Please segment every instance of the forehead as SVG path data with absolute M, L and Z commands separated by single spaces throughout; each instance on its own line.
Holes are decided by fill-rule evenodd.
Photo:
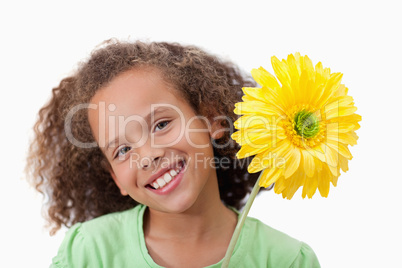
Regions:
M 117 103 L 124 102 L 125 98 L 127 100 L 139 99 L 143 101 L 163 95 L 166 93 L 172 93 L 177 90 L 163 79 L 162 74 L 159 70 L 151 68 L 144 68 L 142 69 L 135 69 L 124 72 L 115 77 L 114 79 L 105 86 L 99 89 L 97 93 L 91 98 L 91 103 L 94 103 L 102 101 L 107 102 L 113 102 Z
M 124 72 L 113 79 L 110 83 L 98 90 L 89 103 L 97 105 L 101 104 L 107 107 L 107 111 L 117 114 L 119 113 L 124 114 L 128 113 L 141 115 L 150 109 L 151 104 L 165 103 L 176 104 L 185 102 L 186 103 L 177 90 L 169 83 L 164 80 L 160 70 L 149 68 L 145 68 L 141 69 L 135 69 Z M 89 110 L 89 115 L 91 118 L 94 114 L 93 111 Z
M 148 68 L 142 69 L 135 69 L 127 71 L 117 76 L 106 86 L 98 90 L 90 102 L 95 108 L 88 110 L 89 120 L 91 127 L 96 139 L 100 128 L 108 128 L 110 118 L 115 117 L 127 117 L 135 115 L 143 118 L 147 117 L 155 106 L 166 104 L 171 107 L 182 110 L 188 110 L 189 106 L 185 100 L 181 98 L 177 90 L 171 85 L 164 80 L 159 70 Z

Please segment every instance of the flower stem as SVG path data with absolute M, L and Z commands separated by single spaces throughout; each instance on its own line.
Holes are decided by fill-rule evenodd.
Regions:
M 263 172 L 262 170 L 250 194 L 246 204 L 241 214 L 233 234 L 227 250 L 221 267 L 223 268 L 227 268 L 229 265 L 230 259 L 234 250 L 235 247 L 243 226 L 248 214 L 252 204 L 255 198 L 258 193 L 260 188 L 259 183 Z

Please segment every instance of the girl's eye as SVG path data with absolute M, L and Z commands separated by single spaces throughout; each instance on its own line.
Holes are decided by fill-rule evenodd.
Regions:
M 131 147 L 127 146 L 123 146 L 125 147 L 120 148 L 117 152 L 114 158 L 122 157 L 123 156 L 128 153 L 131 149 Z
M 155 127 L 155 131 L 159 131 L 166 127 L 169 123 L 169 121 L 161 121 L 163 122 L 159 122 Z

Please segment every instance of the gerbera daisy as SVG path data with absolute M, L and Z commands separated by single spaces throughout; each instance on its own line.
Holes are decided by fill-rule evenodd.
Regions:
M 317 187 L 322 197 L 328 197 L 330 183 L 336 186 L 341 168 L 345 173 L 348 169 L 348 160 L 353 159 L 347 145 L 355 145 L 358 138 L 355 132 L 359 127 L 360 115 L 355 114 L 356 109 L 352 97 L 347 95 L 348 89 L 341 83 L 342 73 L 331 73 L 329 68 L 323 68 L 321 61 L 314 67 L 309 57 L 290 54 L 286 60 L 279 61 L 276 57 L 272 57 L 272 63 L 275 74 L 279 81 L 262 67 L 252 70 L 252 76 L 262 88 L 243 88 L 244 95 L 242 102 L 236 104 L 235 113 L 242 116 L 235 123 L 235 127 L 240 130 L 233 134 L 232 138 L 242 146 L 237 155 L 238 159 L 255 155 L 248 168 L 249 173 L 262 172 L 259 185 L 265 188 L 275 182 L 274 191 L 286 198 L 291 199 L 299 187 L 303 186 L 302 197 L 311 197 L 315 194 Z

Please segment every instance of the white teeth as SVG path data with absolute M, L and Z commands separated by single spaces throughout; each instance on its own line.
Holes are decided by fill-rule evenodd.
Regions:
M 163 178 L 166 183 L 169 183 L 172 179 L 172 177 L 169 173 L 165 173 Z
M 153 182 L 152 185 L 155 189 L 158 189 L 159 188 L 159 184 L 157 182 Z
M 157 184 L 161 187 L 165 186 L 166 184 L 165 180 L 161 179 L 163 178 L 158 178 L 156 182 L 157 182 Z
M 156 189 L 162 188 L 163 187 L 169 183 L 182 169 L 184 167 L 180 166 L 182 167 L 177 167 L 176 169 L 172 169 L 164 174 L 164 175 L 158 178 L 158 179 L 151 183 L 152 187 Z

